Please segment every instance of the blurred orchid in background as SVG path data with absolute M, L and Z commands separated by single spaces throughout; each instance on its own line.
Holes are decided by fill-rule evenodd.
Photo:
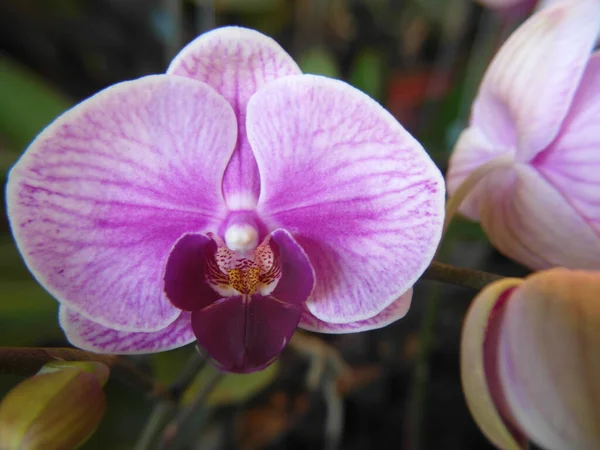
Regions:
M 525 279 L 507 279 L 491 284 L 476 297 L 465 319 L 461 347 L 461 365 L 463 388 L 472 414 L 484 433 L 494 444 L 503 449 L 523 448 L 528 438 L 547 450 L 578 449 L 592 450 L 600 448 L 600 431 L 597 426 L 600 415 L 600 392 L 597 387 L 600 376 L 600 272 L 575 271 L 559 268 L 537 273 Z
M 450 201 L 448 219 L 460 203 L 460 212 L 472 219 L 479 220 L 490 240 L 500 251 L 530 268 L 541 269 L 556 266 L 600 269 L 600 133 L 600 53 L 591 53 L 600 28 L 600 0 L 583 0 L 559 2 L 541 10 L 524 23 L 506 42 L 495 57 L 485 75 L 473 107 L 470 125 L 461 135 L 451 158 L 447 180 L 449 191 L 454 197 Z
M 441 174 L 421 146 L 374 100 L 341 81 L 301 73 L 295 62 L 273 40 L 255 31 L 231 27 L 208 32 L 189 44 L 173 61 L 166 73 L 111 86 L 65 113 L 37 137 L 10 173 L 7 190 L 8 212 L 13 233 L 25 261 L 40 283 L 60 302 L 60 323 L 71 343 L 96 352 L 123 353 L 159 352 L 195 341 L 225 370 L 242 373 L 261 369 L 274 360 L 289 341 L 297 326 L 330 333 L 358 331 L 381 327 L 405 315 L 410 305 L 412 286 L 431 261 L 440 239 L 443 219 L 444 186 Z
M 540 9 L 561 1 L 579 1 L 577 0 L 477 0 L 477 2 L 487 7 L 495 10 L 509 16 L 515 17 L 530 13 L 535 8 Z

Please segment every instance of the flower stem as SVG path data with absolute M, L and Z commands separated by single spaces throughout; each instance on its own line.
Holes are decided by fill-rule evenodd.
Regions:
M 93 353 L 71 348 L 48 348 L 26 347 L 0 347 L 0 373 L 9 373 L 26 376 L 31 376 L 38 372 L 43 365 L 50 362 L 61 361 L 94 361 L 106 364 L 116 377 L 139 389 L 143 392 L 155 398 L 168 401 L 172 399 L 170 392 L 136 367 L 132 362 L 125 358 L 114 355 L 106 355 Z
M 161 432 L 173 417 L 183 394 L 200 372 L 207 364 L 207 360 L 199 356 L 195 350 L 188 360 L 178 376 L 169 386 L 168 391 L 171 396 L 170 401 L 160 401 L 156 403 L 134 447 L 134 450 L 146 450 L 152 447 L 157 435 Z
M 469 174 L 463 182 L 459 186 L 453 195 L 449 199 L 446 205 L 446 208 L 444 226 L 443 230 L 446 231 L 451 221 L 458 211 L 461 204 L 474 187 L 491 171 L 500 168 L 511 166 L 514 162 L 513 154 L 503 154 L 485 163 Z
M 210 394 L 225 374 L 215 369 L 211 373 L 204 386 L 188 406 L 177 414 L 173 420 L 164 428 L 158 445 L 157 450 L 163 450 L 171 448 L 173 443 L 177 438 L 183 426 L 185 426 L 189 419 L 195 415 L 206 402 Z
M 456 267 L 451 265 L 434 261 L 426 270 L 420 278 L 424 280 L 436 281 L 445 283 L 479 290 L 491 283 L 505 277 L 495 274 L 477 270 Z

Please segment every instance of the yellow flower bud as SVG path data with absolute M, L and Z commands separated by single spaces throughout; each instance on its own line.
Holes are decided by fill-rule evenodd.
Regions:
M 67 450 L 77 448 L 95 431 L 104 413 L 106 405 L 102 387 L 108 378 L 109 370 L 105 365 L 95 362 L 58 362 L 45 365 L 36 375 L 23 381 L 13 388 L 0 403 L 0 450 Z

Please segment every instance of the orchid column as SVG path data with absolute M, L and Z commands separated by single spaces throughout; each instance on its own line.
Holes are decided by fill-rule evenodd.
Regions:
M 37 137 L 10 173 L 7 195 L 9 217 L 15 238 L 26 263 L 41 284 L 61 302 L 60 323 L 72 344 L 96 352 L 137 353 L 164 351 L 196 340 L 221 367 L 232 372 L 260 370 L 280 354 L 297 326 L 324 332 L 360 331 L 384 326 L 408 312 L 413 284 L 429 264 L 439 242 L 443 220 L 444 184 L 440 173 L 421 146 L 378 103 L 341 81 L 301 74 L 296 64 L 273 40 L 251 30 L 224 27 L 197 38 L 174 59 L 166 75 L 150 76 L 109 87 L 61 116 Z

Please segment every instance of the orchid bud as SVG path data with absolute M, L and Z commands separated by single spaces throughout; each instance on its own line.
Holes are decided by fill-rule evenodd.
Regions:
M 524 280 L 514 279 L 501 280 L 486 287 L 475 299 L 467 315 L 464 325 L 461 346 L 461 371 L 463 387 L 469 408 L 481 431 L 500 449 L 524 449 L 528 439 L 547 450 L 579 449 L 591 450 L 600 448 L 600 351 L 600 272 L 573 271 L 561 268 L 537 273 Z
M 63 362 L 48 363 L 34 376 L 23 381 L 10 391 L 0 404 L 0 450 L 66 450 L 76 448 L 90 437 L 97 427 L 105 411 L 105 397 L 102 388 L 108 378 L 109 370 L 104 364 L 93 362 Z

